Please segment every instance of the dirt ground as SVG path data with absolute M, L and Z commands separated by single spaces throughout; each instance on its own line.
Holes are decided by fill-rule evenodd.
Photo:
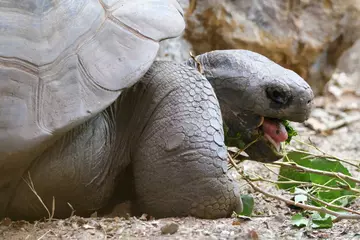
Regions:
M 132 217 L 126 219 L 118 217 L 101 217 L 83 218 L 75 216 L 67 219 L 31 223 L 24 221 L 13 222 L 7 218 L 0 223 L 0 239 L 80 239 L 360 239 L 360 221 L 344 220 L 338 223 L 331 229 L 314 230 L 305 228 L 300 229 L 292 227 L 290 221 L 291 217 L 296 211 L 283 203 L 272 199 L 266 198 L 260 194 L 255 192 L 247 185 L 240 181 L 241 189 L 244 194 L 251 193 L 255 198 L 255 207 L 254 212 L 255 216 L 248 220 L 238 220 L 234 218 L 211 220 L 196 219 L 191 217 L 183 218 L 174 218 L 150 220 L 144 220 Z M 343 158 L 360 160 L 360 120 L 333 131 L 329 136 L 318 134 L 301 124 L 295 125 L 302 139 L 311 138 L 312 142 L 326 152 Z M 269 178 L 276 177 L 260 164 L 246 160 L 241 166 L 248 173 L 255 172 Z M 257 183 L 262 189 L 272 193 L 286 194 L 269 184 Z M 326 119 L 329 114 L 325 111 L 319 109 L 312 114 Z M 350 208 L 360 209 L 360 201 L 356 201 Z M 356 177 L 360 177 L 360 173 L 352 170 L 352 174 Z M 359 111 L 353 111 L 353 114 L 359 114 Z M 231 174 L 237 174 L 234 170 Z

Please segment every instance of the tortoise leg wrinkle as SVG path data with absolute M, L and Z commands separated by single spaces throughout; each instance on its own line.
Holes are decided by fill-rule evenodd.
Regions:
M 227 174 L 227 152 L 224 143 L 224 137 L 221 114 L 219 104 L 214 92 L 209 82 L 195 70 L 172 63 L 156 62 L 137 87 L 137 97 L 141 96 L 149 103 L 146 108 L 136 111 L 143 112 L 147 121 L 143 128 L 131 151 L 138 211 L 149 214 L 154 217 L 185 216 L 189 215 L 202 218 L 217 218 L 230 216 L 233 211 L 240 211 L 242 207 L 238 189 L 233 181 Z M 125 98 L 131 96 L 124 94 Z

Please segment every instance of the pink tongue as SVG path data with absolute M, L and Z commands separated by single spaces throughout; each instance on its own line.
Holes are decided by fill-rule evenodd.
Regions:
M 271 137 L 276 143 L 279 143 L 285 141 L 288 137 L 288 135 L 284 125 L 280 122 L 275 120 L 270 120 L 265 118 L 262 127 L 264 133 Z

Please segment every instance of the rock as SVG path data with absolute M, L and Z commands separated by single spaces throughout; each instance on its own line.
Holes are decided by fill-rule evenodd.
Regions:
M 175 223 L 169 223 L 171 224 L 167 224 L 162 227 L 161 228 L 161 233 L 164 234 L 173 234 L 177 232 L 179 228 L 179 225 Z
M 9 218 L 4 218 L 0 223 L 0 225 L 6 226 L 10 226 L 12 222 L 13 221 Z
M 360 110 L 360 45 L 360 38 L 354 44 L 341 55 L 337 62 L 335 70 L 326 86 L 324 93 L 324 101 L 322 101 L 323 107 L 327 109 L 336 109 L 341 111 L 348 112 L 352 111 L 357 112 Z
M 195 54 L 197 54 L 216 49 L 224 49 L 239 48 L 252 50 L 260 53 L 280 64 L 295 71 L 308 81 L 316 92 L 321 92 L 326 82 L 330 79 L 339 58 L 360 36 L 360 2 L 356 0 L 325 0 L 321 1 L 299 0 L 240 0 L 236 1 L 230 0 L 190 0 L 192 8 L 188 7 L 187 1 L 179 1 L 185 9 L 187 25 L 184 38 L 191 44 Z
M 259 237 L 256 231 L 254 230 L 250 230 L 248 233 L 248 238 L 252 240 L 258 240 L 259 238 Z
M 354 91 L 352 92 L 360 97 L 360 42 L 359 38 L 351 47 L 342 54 L 338 61 L 334 74 L 332 75 L 330 87 L 336 86 L 341 89 L 342 89 L 342 93 L 336 97 L 340 97 L 344 92 Z
M 228 238 L 230 236 L 230 232 L 226 230 L 222 230 L 224 231 L 221 231 L 220 236 L 224 238 Z

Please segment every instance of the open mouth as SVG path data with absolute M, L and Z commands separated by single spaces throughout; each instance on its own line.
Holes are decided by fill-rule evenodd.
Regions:
M 272 147 L 279 153 L 281 149 L 281 143 L 286 141 L 288 138 L 288 134 L 286 129 L 281 120 L 272 118 L 268 118 L 264 117 L 259 126 L 260 131 L 264 133 L 263 137 L 269 144 Z

